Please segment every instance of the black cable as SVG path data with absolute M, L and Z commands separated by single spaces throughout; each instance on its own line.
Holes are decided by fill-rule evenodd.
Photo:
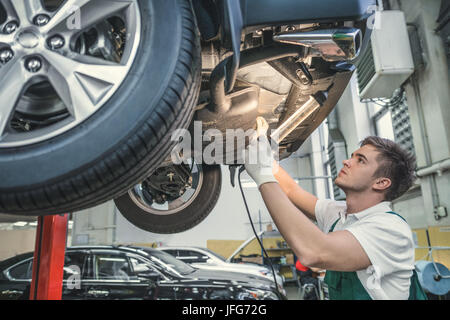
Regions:
M 269 263 L 275 283 L 276 290 L 282 297 L 282 295 L 279 290 L 275 272 L 271 261 L 265 249 L 264 248 L 262 243 L 258 236 L 253 223 L 247 203 L 243 190 L 241 183 L 241 174 L 245 169 L 246 168 L 242 165 L 239 169 L 238 176 L 238 181 L 241 193 L 248 216 L 252 229 L 259 244 L 261 248 Z

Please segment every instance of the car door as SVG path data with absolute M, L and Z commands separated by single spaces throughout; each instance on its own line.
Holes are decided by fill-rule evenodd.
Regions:
M 28 258 L 28 259 L 18 262 L 4 271 L 0 281 L 0 299 L 29 299 L 32 277 L 33 261 L 33 257 Z M 65 259 L 63 282 L 62 299 L 84 299 L 84 290 L 85 288 L 82 279 L 83 272 L 85 267 L 84 262 L 86 258 L 86 253 L 78 252 L 66 252 Z
M 86 284 L 86 299 L 108 300 L 111 299 L 146 299 L 149 286 L 147 282 L 141 280 L 133 273 L 131 264 L 125 252 L 110 250 L 103 250 L 101 251 L 92 251 L 92 272 L 88 279 L 85 280 Z
M 7 269 L 3 271 L 3 273 L 0 277 L 0 300 L 25 300 L 29 299 L 31 281 L 32 273 L 32 258 L 28 258 L 28 259 L 18 262 L 13 265 Z
M 90 254 L 88 250 L 83 250 L 77 251 L 71 250 L 66 252 L 64 266 L 63 271 L 63 283 L 62 300 L 76 300 L 85 299 L 87 289 L 86 285 L 85 280 L 91 269 L 89 266 L 90 260 Z
M 135 274 L 144 286 L 143 287 L 144 292 L 143 293 L 144 299 L 167 300 L 173 300 L 179 288 L 175 286 L 176 281 L 165 275 L 151 262 L 149 260 L 138 255 L 128 254 L 128 257 L 132 268 L 133 274 Z

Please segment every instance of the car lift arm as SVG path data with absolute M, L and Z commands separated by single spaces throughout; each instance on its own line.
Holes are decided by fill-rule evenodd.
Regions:
M 68 219 L 68 214 L 58 215 L 42 216 L 38 217 L 38 224 L 36 232 L 36 239 L 33 263 L 32 280 L 30 291 L 30 300 L 61 300 L 62 296 L 62 288 L 63 272 L 67 233 Z

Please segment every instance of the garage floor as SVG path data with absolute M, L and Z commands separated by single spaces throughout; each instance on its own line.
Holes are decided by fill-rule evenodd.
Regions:
M 288 283 L 284 285 L 284 286 L 288 300 L 305 300 L 299 298 L 299 294 L 297 285 L 293 283 Z M 310 300 L 309 298 L 308 300 Z
M 292 284 L 285 284 L 285 288 L 288 300 L 299 300 L 298 289 L 298 288 L 296 285 Z

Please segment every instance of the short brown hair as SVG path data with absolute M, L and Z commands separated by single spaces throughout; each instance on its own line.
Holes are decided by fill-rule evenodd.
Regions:
M 379 166 L 374 175 L 374 177 L 385 177 L 391 179 L 391 186 L 387 189 L 384 200 L 391 201 L 403 195 L 412 185 L 416 178 L 415 173 L 416 163 L 415 156 L 405 150 L 396 143 L 390 140 L 374 136 L 369 136 L 360 143 L 361 147 L 365 145 L 372 145 L 380 153 L 377 157 L 377 159 Z

